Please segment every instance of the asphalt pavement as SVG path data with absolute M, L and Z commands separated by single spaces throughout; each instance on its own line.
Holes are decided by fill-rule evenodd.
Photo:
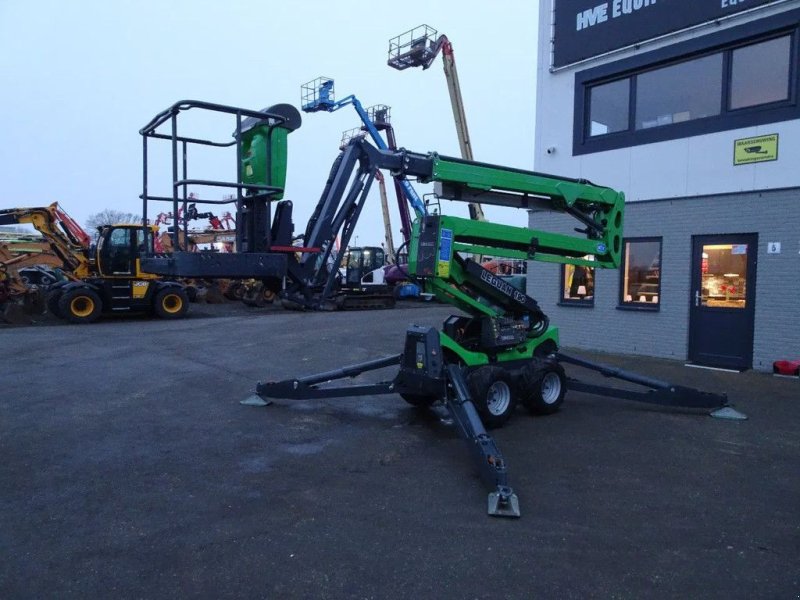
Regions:
M 190 318 L 175 322 L 141 319 L 106 320 L 86 327 L 45 321 L 31 327 L 0 326 L 0 598 L 86 597 L 432 598 L 796 598 L 800 592 L 800 381 L 757 372 L 731 373 L 687 368 L 677 361 L 585 353 L 580 354 L 680 384 L 726 393 L 748 421 L 719 421 L 696 411 L 660 408 L 570 391 L 558 414 L 535 418 L 522 411 L 493 434 L 508 463 L 510 482 L 520 499 L 521 519 L 487 517 L 485 490 L 463 441 L 432 414 L 409 407 L 399 396 L 279 402 L 263 409 L 239 405 L 258 382 L 304 375 L 401 351 L 407 324 L 439 325 L 451 310 L 441 305 L 406 303 L 391 311 L 319 313 L 193 305 Z M 393 376 L 392 369 L 357 378 L 364 381 Z M 569 366 L 569 375 L 587 375 Z

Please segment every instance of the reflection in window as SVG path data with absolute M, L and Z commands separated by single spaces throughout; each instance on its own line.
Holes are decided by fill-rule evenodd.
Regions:
M 651 307 L 660 307 L 660 287 L 661 275 L 660 271 L 661 253 L 661 238 L 652 239 L 629 240 L 624 243 L 622 274 L 621 305 Z
M 591 87 L 589 100 L 590 110 L 590 136 L 602 135 L 615 132 L 627 130 L 629 125 L 630 78 Z
M 116 247 L 129 248 L 129 230 L 125 228 L 118 228 L 112 230 L 110 238 L 110 244 L 112 247 Z
M 722 53 L 717 53 L 712 55 L 643 73 L 637 76 L 636 121 L 636 129 L 644 129 L 712 116 L 719 115 L 721 111 L 722 83 Z
M 722 308 L 745 308 L 746 302 L 747 267 L 747 244 L 720 244 L 718 245 L 704 245 L 702 253 L 701 272 L 702 287 L 701 292 L 701 302 L 702 306 Z
M 564 264 L 562 270 L 561 301 L 567 303 L 576 303 L 590 305 L 594 305 L 595 277 L 595 268 L 578 265 Z M 582 258 L 589 259 L 592 257 L 586 256 Z
M 791 36 L 784 36 L 778 38 L 736 49 L 732 53 L 730 103 L 731 110 L 789 99 L 789 77 L 791 52 Z

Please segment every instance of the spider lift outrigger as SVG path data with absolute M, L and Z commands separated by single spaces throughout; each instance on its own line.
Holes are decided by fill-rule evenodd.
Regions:
M 568 383 L 561 363 L 573 363 L 609 376 L 643 385 L 651 391 L 636 392 L 569 381 L 571 388 L 656 404 L 714 410 L 717 416 L 744 417 L 729 407 L 726 396 L 674 385 L 558 352 L 558 334 L 535 300 L 476 263 L 470 256 L 480 255 L 581 265 L 598 268 L 616 268 L 620 263 L 624 194 L 589 182 L 429 154 L 376 149 L 361 138 L 354 138 L 345 152 L 352 160 L 335 162 L 332 179 L 349 179 L 350 169 L 359 165 L 355 183 L 361 194 L 376 169 L 389 169 L 394 176 L 415 177 L 424 182 L 434 182 L 449 199 L 471 197 L 478 191 L 482 203 L 520 208 L 553 210 L 568 214 L 582 225 L 580 237 L 436 214 L 423 215 L 414 222 L 409 253 L 409 271 L 431 294 L 466 313 L 449 317 L 441 330 L 413 325 L 408 328 L 403 353 L 301 378 L 257 384 L 256 395 L 242 403 L 267 405 L 270 398 L 303 399 L 399 393 L 411 405 L 426 407 L 442 402 L 477 459 L 481 474 L 490 489 L 487 512 L 497 516 L 519 517 L 518 499 L 508 482 L 505 460 L 486 428 L 502 425 L 512 414 L 519 401 L 535 414 L 553 414 L 562 403 Z M 400 366 L 397 375 L 388 382 L 335 387 L 320 385 L 390 366 Z

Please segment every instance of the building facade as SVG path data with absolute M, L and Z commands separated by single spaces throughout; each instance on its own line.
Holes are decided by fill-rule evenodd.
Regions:
M 586 269 L 533 262 L 528 271 L 528 291 L 561 328 L 561 343 L 566 346 L 673 358 L 701 365 L 739 369 L 771 370 L 774 360 L 800 358 L 800 141 L 800 0 L 541 0 L 540 9 L 535 154 L 534 170 L 587 180 L 626 192 L 622 266 L 617 270 Z M 530 212 L 531 228 L 569 232 L 577 225 L 555 213 Z

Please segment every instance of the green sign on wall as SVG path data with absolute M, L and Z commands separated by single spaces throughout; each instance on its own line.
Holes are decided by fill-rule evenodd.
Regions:
M 770 135 L 759 136 L 735 140 L 734 147 L 734 165 L 738 165 L 777 160 L 778 156 L 778 134 L 768 134 Z

